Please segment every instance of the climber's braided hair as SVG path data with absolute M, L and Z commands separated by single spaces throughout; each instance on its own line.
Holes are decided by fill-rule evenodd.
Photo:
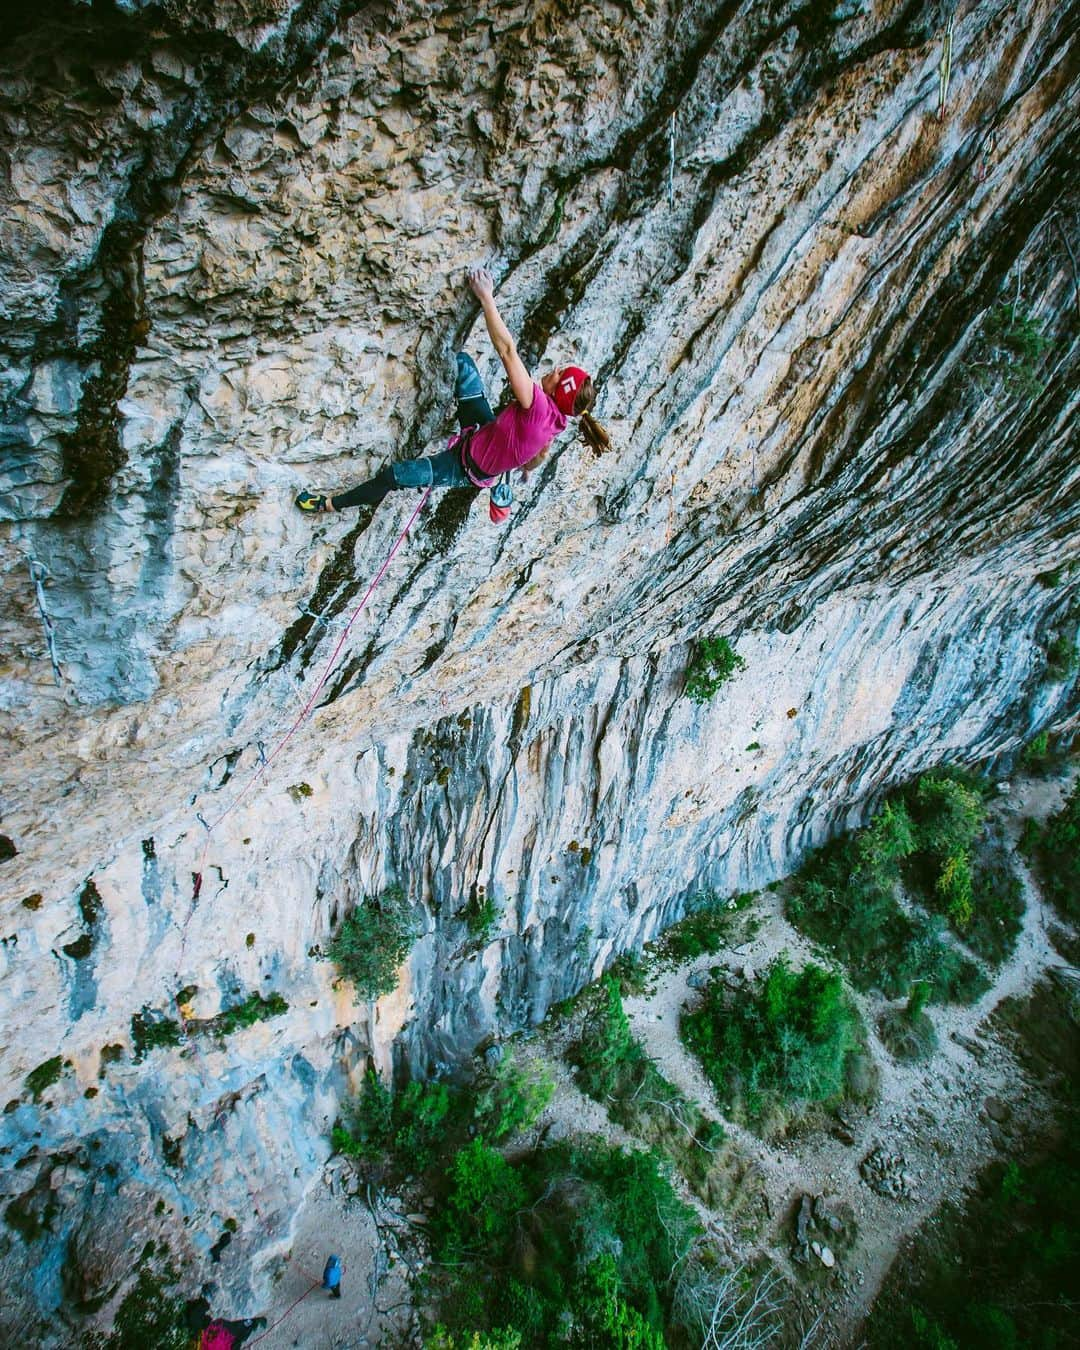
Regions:
M 610 448 L 611 442 L 609 433 L 588 411 L 595 401 L 596 391 L 591 377 L 587 377 L 579 388 L 574 402 L 573 415 L 579 419 L 579 428 L 582 439 L 597 455 Z

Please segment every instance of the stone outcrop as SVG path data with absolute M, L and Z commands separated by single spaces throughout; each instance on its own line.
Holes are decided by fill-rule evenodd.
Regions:
M 1039 728 L 1076 729 L 1077 679 L 1046 654 L 1076 641 L 1077 407 L 1076 6 L 987 0 L 957 9 L 935 3 L 741 4 L 456 7 L 194 1 L 166 6 L 47 4 L 3 23 L 0 410 L 5 744 L 3 965 L 5 1206 L 15 1205 L 6 1261 L 47 1270 L 7 1316 L 48 1319 L 63 1299 L 91 1308 L 122 1284 L 118 1245 L 166 1238 L 193 1270 L 209 1260 L 236 1312 L 256 1310 L 338 1106 L 369 1054 L 417 1073 L 455 1066 L 485 1039 L 518 1029 L 680 914 L 694 890 L 754 888 L 790 869 L 809 846 L 858 819 L 883 788 L 945 758 L 1005 764 Z M 481 260 L 493 266 L 505 315 L 530 365 L 573 358 L 596 372 L 614 449 L 599 458 L 571 440 L 518 495 L 510 526 L 498 531 L 467 492 L 434 496 L 349 636 L 312 719 L 277 750 L 416 501 L 391 497 L 365 530 L 346 514 L 308 522 L 290 504 L 297 487 L 348 483 L 446 434 L 452 351 L 466 344 L 495 391 L 501 382 L 462 275 Z M 395 995 L 359 1008 L 317 955 L 338 916 L 392 880 L 404 885 L 422 931 Z M 732 636 L 747 667 L 701 709 L 681 696 L 688 641 L 705 632 Z M 219 1039 L 170 1032 L 236 1006 L 253 993 L 282 995 L 289 1011 Z M 491 897 L 499 922 L 483 943 L 470 936 L 464 910 Z M 1019 320 L 1044 336 L 1025 356 L 999 336 Z

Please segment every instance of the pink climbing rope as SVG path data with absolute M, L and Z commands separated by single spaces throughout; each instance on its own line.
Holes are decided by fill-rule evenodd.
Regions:
M 249 1342 L 249 1346 L 253 1346 L 268 1336 L 292 1313 L 294 1309 L 316 1289 L 320 1287 L 322 1281 L 315 1281 L 303 1294 L 298 1297 L 280 1317 L 256 1337 Z
M 193 905 L 197 902 L 202 884 L 202 877 L 212 832 L 238 805 L 252 786 L 265 774 L 273 761 L 307 718 L 331 674 L 350 631 L 377 586 L 383 577 L 430 495 L 432 487 L 428 486 L 410 517 L 344 628 L 325 668 L 303 708 L 289 729 L 252 773 L 228 806 L 206 828 L 207 836 L 198 870 L 193 875 Z

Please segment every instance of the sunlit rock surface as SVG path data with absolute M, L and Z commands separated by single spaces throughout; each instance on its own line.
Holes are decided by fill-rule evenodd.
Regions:
M 145 1240 L 166 1238 L 196 1283 L 212 1276 L 234 1311 L 254 1311 L 288 1242 L 292 1213 L 327 1152 L 329 1124 L 370 1053 L 384 1069 L 449 1070 L 486 1038 L 520 1028 L 677 916 L 694 890 L 760 887 L 863 812 L 884 788 L 944 758 L 1005 763 L 1043 726 L 1071 735 L 1078 707 L 1075 673 L 1052 679 L 1046 647 L 1075 637 L 1080 463 L 1077 453 L 1076 5 L 976 3 L 956 14 L 945 106 L 939 72 L 950 6 L 928 3 L 630 5 L 372 6 L 269 3 L 49 7 L 1 22 L 0 447 L 5 839 L 3 945 L 5 1203 L 47 1224 L 31 1244 L 7 1228 L 11 1326 L 107 1301 Z M 531 366 L 572 358 L 596 372 L 614 449 L 600 458 L 570 439 L 518 496 L 507 528 L 460 492 L 433 496 L 348 636 L 311 719 L 277 749 L 326 671 L 339 637 L 419 499 L 390 497 L 365 531 L 349 515 L 309 522 L 291 507 L 298 487 L 347 485 L 449 430 L 451 354 L 466 345 L 496 394 L 502 383 L 462 275 L 478 261 L 493 266 L 504 313 Z M 390 881 L 405 886 L 421 935 L 394 996 L 358 1007 L 318 955 L 339 915 Z M 229 1035 L 136 1049 L 136 1027 L 180 1018 L 199 1023 L 257 993 L 282 995 L 288 1012 Z M 727 633 L 747 664 L 704 709 L 681 696 L 689 639 Z M 987 343 L 987 319 L 1010 304 L 1052 340 L 1020 385 Z M 470 938 L 463 910 L 490 895 L 500 916 L 489 941 Z M 26 1077 L 58 1057 L 57 1076 L 35 1098 Z

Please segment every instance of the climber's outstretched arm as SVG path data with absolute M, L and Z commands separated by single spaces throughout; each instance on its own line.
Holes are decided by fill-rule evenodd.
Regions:
M 531 408 L 534 396 L 534 386 L 532 378 L 520 358 L 513 338 L 501 317 L 493 297 L 494 282 L 490 272 L 484 268 L 473 268 L 468 275 L 469 285 L 482 306 L 488 332 L 497 353 L 504 366 L 514 396 L 519 405 L 526 410 Z

